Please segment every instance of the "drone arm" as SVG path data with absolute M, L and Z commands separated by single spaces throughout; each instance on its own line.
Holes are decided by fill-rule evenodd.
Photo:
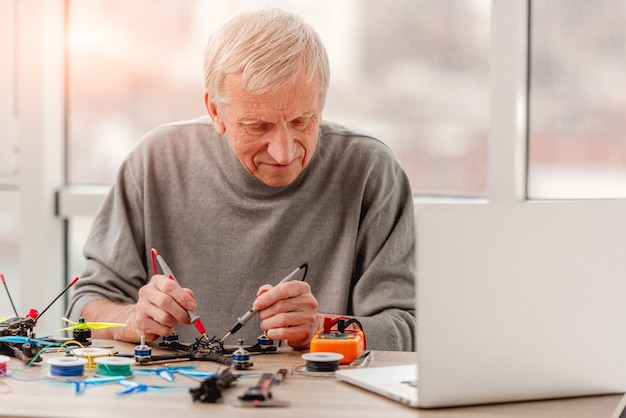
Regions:
M 48 305 L 35 319 L 37 319 L 43 315 L 65 292 L 78 281 L 79 277 L 77 277 L 72 280 L 60 294 Z

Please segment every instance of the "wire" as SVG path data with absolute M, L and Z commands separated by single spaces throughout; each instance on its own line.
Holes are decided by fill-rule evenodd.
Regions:
M 305 365 L 299 365 L 297 366 L 293 366 L 292 370 L 292 374 L 295 374 L 305 376 L 323 378 L 335 378 L 335 371 L 327 372 L 315 372 L 309 371 Z
M 349 319 L 343 323 L 343 326 L 340 326 L 341 322 L 338 323 L 338 329 L 340 332 L 344 332 L 345 328 L 352 324 L 355 324 L 362 332 L 363 337 L 364 349 L 367 349 L 367 345 L 366 336 L 362 326 L 358 319 L 354 318 Z
M 112 376 L 132 376 L 133 372 L 130 365 L 134 362 L 132 359 L 120 357 L 104 357 L 96 359 L 97 369 L 95 373 L 98 375 L 111 377 Z
M 78 377 L 83 376 L 85 368 L 84 363 L 78 364 L 71 364 L 67 365 L 55 364 L 50 363 L 50 372 L 51 376 L 56 377 Z M 59 359 L 64 359 L 64 357 L 60 357 Z
M 331 332 L 331 327 L 337 323 L 337 332 L 343 333 L 348 326 L 354 323 L 362 333 L 363 337 L 364 349 L 367 349 L 367 344 L 365 332 L 361 324 L 357 319 L 353 317 L 344 316 L 340 316 L 335 318 L 326 317 L 324 323 L 323 331 L 326 335 Z
M 67 349 L 66 347 L 72 344 L 78 345 L 79 347 L 84 349 L 85 348 L 79 341 L 73 340 L 68 340 L 61 344 L 61 345 L 57 351 L 57 355 L 61 348 L 66 348 L 67 351 Z
M 2 381 L 0 381 L 0 387 L 5 387 L 5 390 L 0 390 L 0 395 L 4 395 L 11 394 L 13 391 L 11 386 L 9 383 Z M 3 373 L 0 373 L 2 375 L 7 376 Z
M 56 346 L 56 344 L 54 343 L 49 343 L 51 344 L 44 345 L 27 364 L 26 367 L 30 367 L 44 351 L 51 347 Z

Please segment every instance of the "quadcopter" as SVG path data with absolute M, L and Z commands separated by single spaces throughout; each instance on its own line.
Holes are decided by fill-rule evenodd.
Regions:
M 135 349 L 134 354 L 115 354 L 122 357 L 134 357 L 138 365 L 148 365 L 166 362 L 191 360 L 200 361 L 211 361 L 223 364 L 236 369 L 248 369 L 254 365 L 249 360 L 251 354 L 262 354 L 277 353 L 277 348 L 272 341 L 264 334 L 259 337 L 256 344 L 249 346 L 243 346 L 243 340 L 239 340 L 238 348 L 228 348 L 224 346 L 223 342 L 215 337 L 208 339 L 203 336 L 198 337 L 191 345 L 178 342 L 178 335 L 175 331 L 171 335 L 163 337 L 157 346 L 172 352 L 165 354 L 153 355 L 149 346 L 142 341 Z
M 172 354 L 139 356 L 135 355 L 136 362 L 143 365 L 157 362 L 177 360 L 200 360 L 213 361 L 241 369 L 251 367 L 253 363 L 249 362 L 249 354 L 275 353 L 277 349 L 268 337 L 263 335 L 258 338 L 257 344 L 245 347 L 240 339 L 239 348 L 233 349 L 224 347 L 223 343 L 224 337 L 220 340 L 215 337 L 209 339 L 204 335 L 191 344 L 182 344 L 178 342 L 178 335 L 174 333 L 164 338 L 158 345 L 164 348 L 172 350 Z M 40 362 L 41 358 L 37 354 L 46 346 L 62 344 L 59 340 L 48 337 L 37 339 L 34 330 L 38 319 L 80 278 L 76 277 L 41 313 L 32 308 L 24 317 L 19 316 L 11 298 L 4 276 L 0 273 L 0 278 L 4 286 L 16 316 L 0 321 L 0 353 L 26 361 Z M 94 322 L 88 323 L 82 318 L 77 322 L 61 318 L 72 325 L 58 331 L 72 330 L 73 340 L 85 345 L 91 345 L 91 329 L 97 329 L 125 325 L 117 323 Z
M 12 300 L 5 281 L 4 275 L 0 273 L 0 278 L 5 288 L 16 317 L 9 318 L 0 321 L 0 353 L 26 361 L 34 361 L 38 362 L 42 359 L 36 354 L 47 345 L 55 345 L 59 344 L 56 340 L 46 337 L 42 339 L 37 339 L 34 331 L 37 321 L 69 288 L 75 284 L 79 277 L 77 277 L 40 313 L 35 309 L 30 309 L 27 315 L 23 317 L 19 316 Z

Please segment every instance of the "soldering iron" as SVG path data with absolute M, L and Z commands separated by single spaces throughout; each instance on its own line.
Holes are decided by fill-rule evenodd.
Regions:
M 222 342 L 231 335 L 235 333 L 248 323 L 247 322 L 257 313 L 257 308 L 253 307 L 246 312 L 243 316 L 237 319 L 237 323 L 232 327 L 232 329 L 219 341 Z M 305 269 L 304 274 L 300 280 L 302 281 L 305 279 L 308 268 L 308 263 L 304 263 L 298 267 L 281 280 L 277 285 L 277 286 L 286 282 L 293 280 L 301 269 Z

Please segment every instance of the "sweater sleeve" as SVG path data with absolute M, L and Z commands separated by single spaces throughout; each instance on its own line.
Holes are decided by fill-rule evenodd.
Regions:
M 142 192 L 131 169 L 131 165 L 127 159 L 120 169 L 117 180 L 95 218 L 83 251 L 86 260 L 86 264 L 80 280 L 76 283 L 67 313 L 68 317 L 75 320 L 79 318 L 85 305 L 94 300 L 104 299 L 124 303 L 133 303 L 137 301 L 139 288 L 148 280 L 145 267 Z
M 417 322 L 415 308 L 415 254 L 416 238 L 414 220 L 414 208 L 411 189 L 408 178 L 394 159 L 391 163 L 374 166 L 377 173 L 365 192 L 357 247 L 358 251 L 355 271 L 351 310 L 362 325 L 367 335 L 369 348 L 384 350 L 414 350 L 415 346 Z

